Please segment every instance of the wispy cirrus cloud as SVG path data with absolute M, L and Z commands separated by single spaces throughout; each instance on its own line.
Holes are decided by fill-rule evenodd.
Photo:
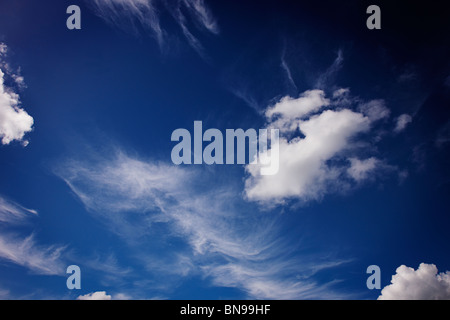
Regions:
M 33 234 L 23 238 L 18 236 L 7 234 L 2 234 L 0 237 L 0 258 L 26 268 L 32 273 L 46 275 L 63 275 L 65 270 L 61 259 L 65 246 L 46 246 L 38 245 Z
M 164 13 L 168 13 L 174 20 L 180 28 L 189 45 L 195 49 L 200 55 L 204 56 L 204 49 L 198 37 L 194 35 L 195 31 L 200 32 L 204 31 L 210 34 L 219 34 L 219 29 L 218 24 L 215 18 L 203 0 L 176 0 L 172 1 L 150 0 L 95 0 L 88 3 L 98 15 L 109 24 L 137 35 L 143 30 L 147 31 L 157 42 L 160 48 L 165 51 L 170 33 L 165 27 L 161 17 Z
M 314 87 L 318 89 L 324 89 L 328 87 L 334 80 L 334 78 L 339 70 L 342 68 L 343 60 L 344 62 L 343 50 L 339 49 L 337 53 L 336 57 L 332 64 L 328 67 L 328 69 L 319 76 Z
M 225 186 L 215 186 L 214 190 L 198 188 L 211 182 L 205 172 L 196 169 L 192 171 L 171 165 L 157 164 L 153 161 L 136 159 L 121 152 L 116 152 L 106 157 L 93 157 L 95 161 L 85 160 L 64 162 L 55 171 L 67 184 L 92 214 L 110 226 L 113 231 L 119 234 L 147 267 L 147 273 L 158 275 L 151 280 L 152 287 L 164 289 L 172 276 L 181 279 L 194 275 L 201 275 L 211 280 L 214 285 L 239 288 L 250 298 L 307 298 L 340 297 L 326 284 L 319 284 L 311 277 L 318 269 L 316 260 L 309 256 L 314 263 L 306 263 L 291 256 L 293 248 L 289 243 L 291 239 L 283 237 L 281 228 L 277 223 L 277 217 L 252 213 L 238 193 Z M 164 254 L 160 253 L 174 239 L 183 239 L 185 246 L 172 247 Z M 323 268 L 341 265 L 346 261 L 337 260 L 323 262 Z M 136 238 L 153 243 L 152 249 L 141 244 Z
M 27 209 L 20 205 L 0 195 L 0 226 L 1 230 L 0 237 L 0 259 L 24 267 L 34 274 L 55 275 L 62 275 L 64 271 L 62 255 L 66 248 L 65 246 L 51 245 L 41 245 L 36 242 L 34 233 L 27 236 L 22 236 L 18 231 L 11 231 L 11 229 L 25 223 L 33 216 L 37 215 L 37 210 Z
M 31 216 L 39 214 L 37 211 L 32 209 L 28 209 L 13 201 L 9 200 L 4 197 L 0 195 L 0 222 L 5 223 L 11 224 L 15 224 L 23 222 Z

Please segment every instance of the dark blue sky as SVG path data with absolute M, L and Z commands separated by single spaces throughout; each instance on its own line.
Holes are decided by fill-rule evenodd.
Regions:
M 436 265 L 439 273 L 450 269 L 449 244 L 449 205 L 450 77 L 448 19 L 443 3 L 419 4 L 409 1 L 220 1 L 180 0 L 64 1 L 0 0 L 0 66 L 3 76 L 0 99 L 0 138 L 13 140 L 0 146 L 0 299 L 72 299 L 98 291 L 102 297 L 137 299 L 376 299 L 382 292 L 366 288 L 367 266 L 379 265 L 384 297 L 401 298 L 403 288 L 423 285 L 413 273 L 406 277 L 401 265 L 417 269 L 421 263 Z M 297 129 L 281 131 L 280 172 L 270 177 L 256 175 L 249 165 L 173 165 L 170 155 L 175 143 L 170 140 L 173 131 L 181 127 L 193 132 L 193 122 L 199 120 L 205 129 L 267 128 L 295 124 Z M 73 264 L 81 267 L 82 290 L 66 289 L 66 267 Z M 66 8 L 73 3 L 81 7 L 81 30 L 66 29 Z M 376 3 L 381 9 L 381 30 L 366 29 L 366 7 Z M 23 109 L 33 120 L 33 125 L 14 138 L 6 128 L 22 125 L 29 118 L 16 116 Z M 429 270 L 421 269 L 433 285 L 444 293 L 450 282 Z M 19 105 L 6 99 L 20 95 Z M 268 117 L 268 110 L 275 110 L 278 118 Z M 394 273 L 400 278 L 387 288 Z M 429 294 L 417 289 L 420 299 Z

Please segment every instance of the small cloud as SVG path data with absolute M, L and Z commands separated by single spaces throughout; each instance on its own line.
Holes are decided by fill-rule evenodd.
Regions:
M 397 81 L 401 83 L 404 83 L 413 81 L 418 80 L 418 75 L 416 70 L 412 67 L 408 67 L 398 76 Z
M 444 83 L 444 85 L 450 88 L 450 74 L 446 79 Z
M 112 296 L 106 294 L 106 291 L 96 291 L 98 292 L 94 292 L 83 295 L 78 296 L 77 300 L 111 300 L 112 298 Z
M 403 131 L 410 122 L 412 122 L 412 116 L 411 116 L 407 114 L 403 114 L 396 118 L 396 125 L 393 131 L 397 133 Z
M 6 54 L 8 50 L 7 45 L 3 43 L 0 42 L 0 57 L 6 55 Z
M 406 170 L 402 170 L 398 172 L 398 178 L 399 184 L 401 184 L 408 178 L 409 174 L 410 173 Z
M 439 148 L 445 145 L 449 142 L 450 142 L 450 121 L 449 121 L 438 130 L 437 135 L 435 141 L 435 146 Z
M 391 284 L 383 288 L 379 297 L 378 300 L 450 300 L 450 272 L 440 273 L 438 275 L 438 268 L 433 264 L 420 263 L 418 270 L 402 265 L 396 269 L 396 274 L 392 276 Z
M 119 293 L 114 295 L 113 300 L 131 300 L 132 298 L 132 297 L 126 294 L 122 293 Z
M 372 100 L 359 106 L 359 111 L 361 112 L 369 118 L 371 122 L 377 121 L 385 118 L 389 117 L 390 113 L 390 110 L 386 107 L 385 102 L 385 101 L 381 99 L 376 99 L 378 100 Z
M 29 214 L 36 215 L 39 213 L 36 210 L 24 208 L 24 207 L 14 202 L 7 199 L 0 195 L 0 222 L 11 224 L 16 224 L 24 221 L 31 215 Z
M 347 170 L 348 175 L 350 175 L 355 181 L 359 182 L 367 179 L 370 172 L 372 172 L 379 164 L 380 162 L 381 161 L 373 157 L 372 157 L 365 160 L 360 160 L 356 158 L 349 158 L 351 165 Z

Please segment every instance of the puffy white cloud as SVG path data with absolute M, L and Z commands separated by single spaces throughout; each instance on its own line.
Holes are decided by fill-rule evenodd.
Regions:
M 420 263 L 418 270 L 402 265 L 396 269 L 396 274 L 392 276 L 391 284 L 382 289 L 381 294 L 378 298 L 380 300 L 450 300 L 450 272 L 438 273 L 437 267 L 433 264 Z
M 98 292 L 94 292 L 83 295 L 78 296 L 77 300 L 111 300 L 112 298 L 112 296 L 106 294 L 106 291 L 96 291 Z
M 410 122 L 412 122 L 412 117 L 408 114 L 403 114 L 396 118 L 396 124 L 394 130 L 394 132 L 398 132 L 396 133 L 403 131 Z
M 296 129 L 291 127 L 299 124 L 294 121 L 304 117 L 314 112 L 316 112 L 323 107 L 329 105 L 330 101 L 325 98 L 325 93 L 321 90 L 310 90 L 303 93 L 300 97 L 295 99 L 288 96 L 284 97 L 272 107 L 268 108 L 265 114 L 268 119 L 272 119 L 275 115 L 280 118 L 272 125 L 280 130 L 287 129 Z
M 25 145 L 29 143 L 23 139 L 24 135 L 32 130 L 34 119 L 23 109 L 19 107 L 19 96 L 13 92 L 7 90 L 4 84 L 4 74 L 0 68 L 0 136 L 2 144 L 8 144 L 15 140 L 22 141 Z
M 294 100 L 282 99 L 281 103 L 268 110 L 268 117 L 277 112 L 285 116 L 281 118 L 284 124 L 290 124 L 286 126 L 291 133 L 298 127 L 305 138 L 297 137 L 290 140 L 284 137 L 279 138 L 279 170 L 277 174 L 264 176 L 259 175 L 259 165 L 253 165 L 245 167 L 251 176 L 246 180 L 246 195 L 251 200 L 282 200 L 283 198 L 296 197 L 304 199 L 317 199 L 327 190 L 327 186 L 338 178 L 341 170 L 327 165 L 326 162 L 347 148 L 351 146 L 351 139 L 359 133 L 368 131 L 370 127 L 370 120 L 362 114 L 349 109 L 331 110 L 325 110 L 306 119 L 297 119 L 319 109 L 323 106 L 329 104 L 329 100 L 325 98 L 322 90 L 307 91 L 300 99 Z M 280 119 L 268 125 L 276 127 L 280 123 Z
M 6 44 L 0 42 L 0 135 L 1 143 L 5 145 L 15 140 L 21 141 L 24 146 L 28 145 L 28 141 L 24 140 L 24 135 L 32 130 L 34 119 L 23 109 L 19 107 L 20 103 L 18 94 L 11 89 L 5 86 L 5 73 L 8 73 L 19 87 L 24 87 L 24 78 L 18 74 L 12 72 L 9 64 L 4 61 L 8 50 Z
M 248 199 L 263 202 L 282 202 L 286 199 L 297 198 L 305 201 L 318 199 L 331 190 L 343 190 L 348 188 L 351 181 L 361 182 L 367 178 L 369 173 L 379 167 L 383 162 L 372 157 L 365 160 L 360 160 L 352 154 L 358 145 L 358 135 L 369 132 L 375 122 L 388 117 L 390 113 L 383 100 L 373 100 L 363 103 L 358 99 L 350 96 L 350 89 L 336 89 L 331 99 L 327 99 L 323 90 L 312 90 L 304 92 L 297 100 L 286 96 L 273 106 L 268 108 L 265 114 L 268 121 L 267 128 L 279 128 L 282 135 L 279 140 L 279 172 L 274 175 L 260 175 L 260 164 L 246 165 L 246 170 L 250 175 L 245 182 L 245 193 Z M 350 166 L 332 162 L 338 157 L 349 157 Z M 301 133 L 299 137 L 297 129 Z

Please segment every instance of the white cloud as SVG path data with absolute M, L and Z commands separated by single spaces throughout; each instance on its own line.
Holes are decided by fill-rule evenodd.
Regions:
M 185 13 L 187 13 L 194 26 L 213 34 L 217 34 L 219 30 L 217 22 L 203 0 L 182 0 L 168 3 L 157 0 L 153 1 L 145 0 L 93 0 L 90 4 L 98 15 L 108 23 L 122 29 L 130 31 L 137 35 L 142 27 L 151 33 L 158 43 L 160 48 L 163 50 L 167 43 L 168 33 L 161 24 L 160 16 L 164 9 L 168 11 L 180 27 L 189 44 L 201 55 L 203 54 L 203 48 L 198 39 L 190 28 Z
M 275 217 L 269 218 L 240 209 L 239 193 L 216 185 L 214 189 L 198 187 L 215 181 L 204 172 L 192 171 L 179 167 L 153 163 L 130 157 L 121 152 L 115 152 L 113 156 L 87 158 L 82 161 L 67 161 L 55 171 L 94 215 L 110 226 L 112 231 L 119 233 L 134 252 L 138 252 L 135 259 L 143 262 L 152 280 L 152 288 L 167 290 L 172 278 L 183 278 L 193 274 L 206 276 L 216 285 L 232 286 L 242 290 L 251 298 L 291 298 L 314 297 L 319 298 L 333 294 L 331 289 L 316 283 L 306 275 L 313 274 L 314 264 L 306 266 L 304 262 L 290 259 L 285 253 L 287 248 L 293 249 L 280 236 Z M 188 246 L 174 247 L 162 254 L 164 246 L 172 237 L 183 239 Z M 164 284 L 159 280 L 164 273 Z M 301 280 L 296 276 L 303 275 Z
M 298 125 L 297 119 L 298 120 L 312 113 L 319 111 L 321 108 L 330 104 L 329 100 L 325 98 L 325 93 L 321 90 L 311 90 L 303 92 L 299 98 L 295 99 L 288 96 L 283 98 L 272 107 L 268 108 L 265 113 L 266 117 L 271 120 L 275 117 L 279 117 L 272 125 L 272 126 L 281 130 L 282 132 L 287 130 L 290 131 L 295 130 Z
M 420 263 L 418 270 L 402 265 L 396 269 L 396 274 L 392 276 L 391 284 L 382 289 L 381 294 L 378 298 L 380 300 L 450 300 L 450 272 L 438 273 L 437 267 L 433 264 Z
M 94 292 L 83 295 L 78 296 L 77 300 L 111 300 L 112 296 L 106 294 L 106 291 L 96 291 L 98 292 Z
M 6 60 L 8 53 L 8 48 L 6 44 L 0 42 L 0 138 L 2 144 L 6 145 L 15 140 L 21 142 L 23 146 L 28 145 L 28 141 L 23 139 L 24 135 L 28 132 L 32 131 L 34 120 L 24 109 L 20 107 L 20 103 L 19 96 L 12 88 L 8 88 L 5 84 L 5 76 L 9 76 L 9 79 L 12 79 L 18 89 L 22 89 L 26 87 L 23 76 L 20 75 L 20 67 L 16 72 Z
M 189 8 L 193 16 L 195 16 L 197 21 L 199 21 L 204 28 L 211 32 L 215 34 L 219 33 L 219 29 L 218 24 L 214 17 L 210 11 L 205 4 L 203 0 L 183 0 L 183 2 L 187 8 Z
M 0 222 L 7 223 L 17 223 L 22 222 L 29 217 L 30 214 L 37 215 L 37 211 L 35 210 L 25 208 L 18 204 L 14 202 L 7 199 L 0 195 Z
M 284 71 L 288 81 L 291 87 L 295 88 L 296 92 L 297 91 L 297 87 L 293 78 L 292 74 L 285 56 L 286 54 L 286 44 L 284 44 L 282 51 L 281 57 L 281 61 L 280 65 L 282 69 Z
M 377 159 L 373 157 L 364 160 L 360 160 L 356 158 L 349 158 L 350 163 L 351 161 L 351 166 L 347 169 L 347 173 L 355 180 L 358 182 L 365 180 L 368 177 L 369 173 L 373 171 L 380 164 L 380 160 Z
M 376 100 L 372 100 L 366 103 L 361 104 L 359 107 L 360 112 L 361 112 L 365 115 L 372 121 L 376 121 L 389 117 L 390 114 L 390 110 L 386 107 L 384 100 L 380 99 Z
M 396 125 L 394 129 L 394 132 L 400 132 L 404 130 L 408 124 L 412 121 L 412 117 L 408 114 L 403 114 L 396 118 Z
M 26 268 L 32 272 L 37 274 L 54 275 L 61 275 L 64 271 L 61 256 L 66 247 L 53 245 L 47 246 L 40 245 L 36 243 L 34 234 L 25 237 L 6 231 L 7 229 L 24 223 L 28 221 L 30 217 L 37 215 L 37 210 L 27 209 L 20 205 L 12 201 L 6 199 L 0 195 L 0 227 L 2 227 L 0 234 L 0 260 L 4 260 L 21 266 Z
M 43 246 L 37 245 L 34 239 L 34 234 L 24 238 L 3 233 L 0 236 L 0 258 L 24 267 L 37 274 L 52 275 L 62 275 L 64 272 L 64 267 L 60 258 L 62 253 L 65 249 L 65 247 L 57 246 Z
M 34 120 L 25 110 L 19 107 L 19 96 L 4 86 L 4 74 L 1 68 L 0 71 L 0 136 L 2 144 L 8 144 L 14 140 L 21 141 L 25 146 L 29 142 L 23 139 L 25 134 L 31 131 L 33 126 Z
M 250 165 L 246 167 L 251 176 L 246 181 L 246 195 L 251 200 L 280 200 L 291 197 L 301 198 L 306 200 L 319 198 L 327 191 L 327 187 L 339 177 L 340 169 L 327 165 L 326 162 L 344 150 L 351 146 L 351 139 L 359 133 L 368 131 L 370 127 L 370 120 L 361 114 L 347 109 L 343 109 L 338 111 L 326 110 L 305 120 L 301 120 L 297 122 L 299 128 L 305 138 L 296 137 L 290 140 L 280 137 L 279 148 L 279 171 L 276 175 L 268 176 L 260 176 L 258 165 Z
M 266 110 L 265 114 L 268 121 L 267 128 L 279 128 L 282 135 L 279 141 L 279 170 L 277 174 L 264 176 L 260 175 L 258 164 L 247 165 L 246 170 L 250 175 L 245 182 L 245 193 L 248 199 L 268 203 L 281 203 L 287 199 L 296 198 L 304 201 L 320 199 L 323 195 L 334 190 L 348 190 L 352 183 L 360 182 L 366 179 L 369 173 L 377 168 L 382 164 L 386 168 L 393 168 L 372 157 L 365 160 L 359 160 L 355 153 L 357 148 L 365 145 L 358 140 L 358 136 L 370 131 L 374 123 L 389 116 L 390 112 L 383 100 L 372 100 L 368 102 L 362 102 L 358 99 L 350 97 L 350 90 L 347 88 L 335 90 L 331 99 L 327 99 L 323 90 L 312 90 L 304 92 L 297 100 L 286 96 L 277 103 Z M 350 166 L 337 163 L 335 159 L 347 157 L 351 164 Z

